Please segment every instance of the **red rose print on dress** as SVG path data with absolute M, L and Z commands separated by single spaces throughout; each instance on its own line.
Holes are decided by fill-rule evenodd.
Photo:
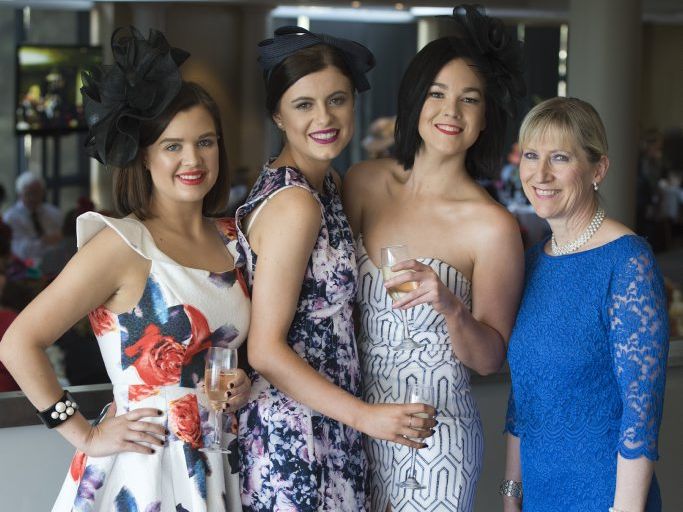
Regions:
M 87 457 L 85 453 L 80 451 L 77 451 L 72 459 L 70 467 L 70 474 L 73 480 L 77 482 L 81 479 L 85 470 Z
M 103 306 L 99 306 L 99 307 L 91 311 L 88 315 L 94 334 L 99 337 L 108 332 L 116 329 L 116 316 Z
M 234 218 L 221 218 L 216 220 L 216 224 L 219 230 L 224 236 L 230 240 L 236 240 L 237 236 L 236 224 Z
M 211 345 L 211 341 L 210 337 L 211 333 L 206 319 L 199 310 L 189 305 L 184 305 L 184 310 L 189 319 L 191 328 L 191 336 L 186 348 L 186 352 L 184 360 L 184 364 L 188 364 L 197 353 L 207 350 Z
M 181 304 L 167 307 L 164 295 L 154 277 L 150 276 L 140 302 L 131 312 L 118 315 L 121 335 L 121 366 L 124 371 L 131 366 L 135 367 L 142 383 L 151 386 L 162 386 L 176 384 L 186 387 L 194 387 L 203 375 L 205 351 L 212 345 L 226 346 L 240 334 L 233 325 L 224 325 L 212 332 L 204 315 L 194 306 Z M 140 395 L 137 400 L 147 397 Z
M 179 399 L 170 402 L 169 415 L 170 425 L 174 435 L 184 442 L 189 444 L 193 449 L 199 449 L 202 445 L 202 441 L 199 411 L 196 395 L 188 394 Z
M 130 385 L 128 389 L 128 396 L 129 402 L 134 402 L 143 400 L 151 396 L 159 394 L 159 389 L 157 386 L 147 385 Z
M 124 350 L 125 355 L 134 360 L 133 364 L 136 368 L 142 380 L 149 385 L 170 385 L 179 381 L 185 354 L 185 347 L 170 336 L 164 336 L 157 325 L 149 325 L 144 332 L 143 336 L 134 344 Z

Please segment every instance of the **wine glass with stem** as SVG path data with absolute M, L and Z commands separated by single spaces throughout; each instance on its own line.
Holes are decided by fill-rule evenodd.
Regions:
M 398 263 L 410 259 L 407 245 L 394 245 L 381 248 L 381 256 L 382 274 L 385 281 L 409 271 L 406 270 L 395 272 L 390 269 Z M 408 327 L 407 314 L 404 309 L 399 309 L 403 326 L 403 338 L 394 350 L 408 350 L 420 348 L 422 346 L 411 338 Z M 395 287 L 390 288 L 388 292 L 393 301 L 397 301 L 410 291 L 417 289 L 417 282 L 413 281 L 409 281 Z
M 435 406 L 434 399 L 434 391 L 432 386 L 420 384 L 409 384 L 407 390 L 405 399 L 405 403 L 420 403 Z M 417 449 L 411 447 L 411 462 L 409 471 L 406 476 L 406 479 L 398 484 L 399 487 L 413 490 L 427 488 L 417 480 L 415 466 Z M 421 418 L 428 418 L 429 414 L 421 412 L 414 415 Z M 418 438 L 410 438 L 416 441 L 422 441 Z
M 237 350 L 223 347 L 210 347 L 207 351 L 204 382 L 205 388 L 214 416 L 214 433 L 213 440 L 208 446 L 202 447 L 200 451 L 209 452 L 230 453 L 229 449 L 222 444 L 222 425 L 223 407 L 228 400 L 227 393 L 230 384 L 236 376 L 237 360 Z

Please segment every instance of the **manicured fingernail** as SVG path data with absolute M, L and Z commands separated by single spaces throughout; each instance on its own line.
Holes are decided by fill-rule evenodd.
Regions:
M 229 391 L 226 392 L 227 397 L 231 397 L 232 395 L 233 394 Z
M 166 436 L 170 435 L 170 433 L 168 429 L 164 429 L 166 430 L 164 431 Z
M 163 411 L 162 410 L 158 410 L 157 413 L 159 416 L 163 415 Z
M 153 449 L 150 449 L 151 454 L 155 454 L 157 452 Z
M 231 389 L 235 387 L 234 383 L 232 381 L 229 386 Z
M 425 444 L 424 442 L 421 447 L 422 448 L 426 448 L 427 446 L 426 442 Z

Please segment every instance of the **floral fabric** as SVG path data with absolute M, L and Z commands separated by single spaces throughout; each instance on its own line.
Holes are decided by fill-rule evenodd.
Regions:
M 150 234 L 140 222 L 132 218 L 111 219 L 92 212 L 78 218 L 79 248 L 104 227 L 112 228 L 136 251 L 151 262 L 151 270 L 141 299 L 131 311 L 117 315 L 100 305 L 88 315 L 113 386 L 117 416 L 138 408 L 152 407 L 164 411 L 160 417 L 143 420 L 163 424 L 169 432 L 166 447 L 154 446 L 155 453 L 150 455 L 127 452 L 108 457 L 88 457 L 79 451 L 75 455 L 53 511 L 175 512 L 184 510 L 194 512 L 234 511 L 240 509 L 237 476 L 228 468 L 224 471 L 222 456 L 198 451 L 213 435 L 209 414 L 210 407 L 204 393 L 196 393 L 196 386 L 203 379 L 205 353 L 210 346 L 238 347 L 245 339 L 249 324 L 250 303 L 240 269 L 241 263 L 236 248 L 234 221 L 224 218 L 215 223 L 236 263 L 236 269 L 219 274 L 181 266 L 157 249 Z
M 327 510 L 357 512 L 365 510 L 364 479 L 366 468 L 360 433 L 337 421 L 322 415 L 295 401 L 270 384 L 259 374 L 253 372 L 251 399 L 248 405 L 240 411 L 239 426 L 240 462 L 243 508 L 247 511 L 308 511 Z M 336 385 L 356 396 L 360 396 L 360 370 L 353 330 L 352 315 L 357 273 L 353 240 L 332 175 L 325 176 L 323 193 L 319 194 L 297 169 L 286 167 L 275 169 L 265 166 L 246 202 L 237 212 L 238 238 L 246 257 L 249 285 L 253 282 L 258 257 L 251 249 L 242 230 L 241 221 L 260 204 L 279 191 L 289 187 L 298 187 L 308 190 L 320 204 L 322 213 L 321 228 L 305 272 L 298 304 L 288 336 L 290 347 L 313 368 Z
M 541 243 L 527 254 L 525 291 L 509 345 L 508 357 L 512 378 L 512 387 L 505 429 L 519 438 L 525 512 L 564 510 L 605 511 L 612 505 L 615 490 L 617 454 L 630 460 L 642 456 L 654 460 L 658 458 L 657 441 L 662 412 L 668 344 L 668 322 L 662 278 L 651 250 L 644 240 L 636 236 L 624 236 L 599 248 L 571 255 L 552 257 L 544 254 Z M 661 511 L 661 502 L 657 481 L 653 478 L 645 511 Z

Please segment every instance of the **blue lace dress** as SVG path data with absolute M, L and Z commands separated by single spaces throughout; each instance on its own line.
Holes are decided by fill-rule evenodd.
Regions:
M 630 460 L 644 456 L 654 461 L 658 458 L 657 440 L 662 413 L 668 345 L 668 322 L 662 278 L 649 245 L 640 237 L 627 235 L 594 249 L 574 254 L 555 257 L 545 254 L 542 242 L 527 253 L 525 290 L 509 346 L 508 356 L 512 377 L 512 386 L 505 430 L 520 438 L 521 467 L 524 490 L 523 512 L 549 512 L 558 511 L 605 512 L 612 505 L 615 491 L 617 454 Z M 646 506 L 646 511 L 661 511 L 661 502 L 657 481 L 653 478 Z
M 249 403 L 240 411 L 239 426 L 240 462 L 243 507 L 245 511 L 311 511 L 360 512 L 365 509 L 364 484 L 366 465 L 360 432 L 331 418 L 324 416 L 287 396 L 254 371 Z M 247 261 L 248 281 L 252 286 L 257 259 L 244 234 L 243 218 L 285 188 L 298 187 L 309 191 L 320 205 L 322 216 L 320 231 L 306 269 L 297 307 L 288 335 L 289 346 L 313 368 L 334 384 L 354 395 L 360 396 L 360 367 L 353 329 L 352 315 L 357 277 L 354 243 L 337 188 L 331 175 L 325 177 L 322 194 L 318 193 L 297 169 L 285 167 L 275 169 L 265 165 L 245 204 L 237 210 L 238 236 Z M 258 320 L 269 321 L 267 317 Z

